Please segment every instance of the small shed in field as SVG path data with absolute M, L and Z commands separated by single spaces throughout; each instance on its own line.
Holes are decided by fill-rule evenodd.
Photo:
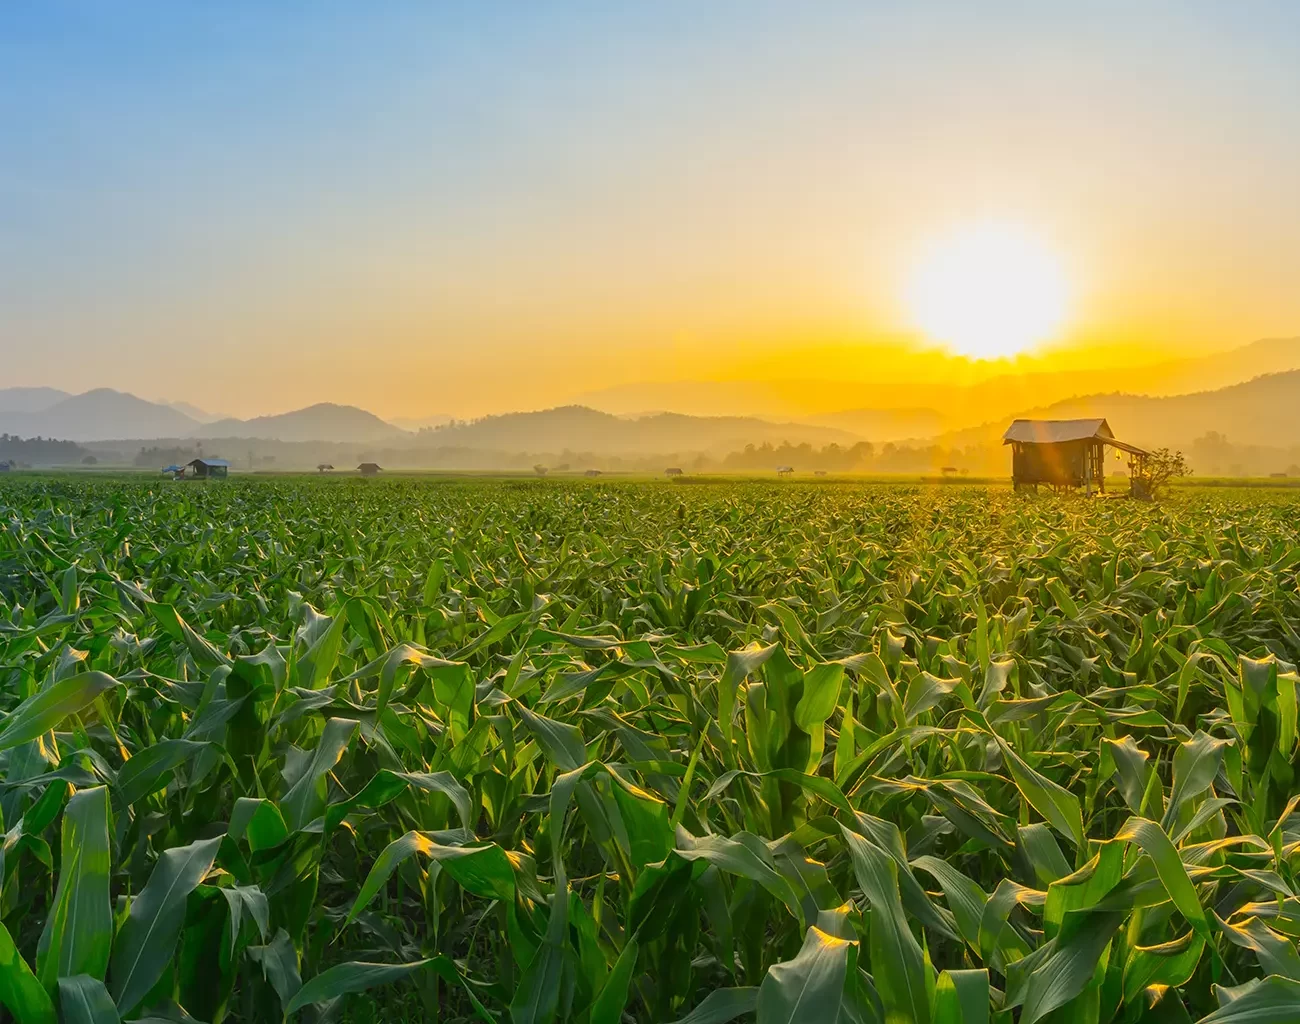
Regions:
M 377 475 L 381 471 L 382 467 L 375 463 L 371 462 L 366 462 L 361 464 L 357 467 L 357 471 L 364 477 L 372 477 Z
M 317 467 L 319 473 L 326 473 L 334 470 L 334 465 L 327 463 L 320 463 Z
M 584 477 L 589 478 L 596 478 L 602 476 L 602 471 L 598 469 L 589 469 L 585 471 Z
M 192 476 L 197 479 L 224 478 L 228 476 L 230 463 L 225 459 L 196 458 L 187 464 L 187 468 L 191 471 Z
M 794 467 L 787 465 L 783 465 L 776 468 L 776 473 L 779 477 L 783 477 L 792 475 L 794 471 Z
M 1046 484 L 1062 490 L 1084 487 L 1089 494 L 1094 488 L 1105 493 L 1105 447 L 1111 447 L 1130 456 L 1130 479 L 1137 483 L 1144 478 L 1146 460 L 1150 453 L 1140 447 L 1117 439 L 1104 418 L 1066 420 L 1039 420 L 1017 419 L 1004 433 L 1003 444 L 1012 446 L 1013 462 L 1013 482 L 1016 488 Z
M 683 476 L 683 470 L 678 467 L 670 467 L 665 470 L 665 476 L 672 478 Z
M 11 471 L 11 463 L 8 461 L 0 461 L 0 472 L 7 472 Z

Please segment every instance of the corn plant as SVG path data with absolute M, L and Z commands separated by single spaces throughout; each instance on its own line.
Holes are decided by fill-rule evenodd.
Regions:
M 833 484 L 265 479 L 164 487 L 143 478 L 14 477 L 0 481 L 0 1005 L 17 1022 L 433 1020 L 486 1022 L 968 1024 L 1300 1021 L 1297 729 L 1300 516 L 1285 493 L 1193 490 L 1167 506 L 1021 496 L 999 489 Z

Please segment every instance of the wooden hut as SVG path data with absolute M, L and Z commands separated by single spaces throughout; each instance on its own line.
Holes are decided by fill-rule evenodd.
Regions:
M 794 471 L 794 467 L 787 465 L 783 465 L 776 468 L 776 474 L 780 477 L 787 477 L 793 475 Z
M 1104 418 L 1067 420 L 1039 420 L 1017 419 L 1004 433 L 1003 444 L 1012 446 L 1013 464 L 1013 483 L 1017 489 L 1047 484 L 1059 490 L 1070 490 L 1082 487 L 1090 494 L 1094 488 L 1105 493 L 1105 448 L 1110 447 L 1130 455 L 1130 479 L 1135 490 L 1141 485 L 1149 452 L 1137 446 L 1117 439 Z
M 683 476 L 683 470 L 678 467 L 670 467 L 665 470 L 665 476 L 672 478 Z
M 597 478 L 602 475 L 602 471 L 598 469 L 589 469 L 585 471 L 584 477 L 591 479 Z
M 229 470 L 229 461 L 221 459 L 197 458 L 188 463 L 186 468 L 190 470 L 193 477 L 197 479 L 212 479 L 227 478 Z
M 377 463 L 371 462 L 366 462 L 359 465 L 357 469 L 361 476 L 368 477 L 372 477 L 378 475 L 382 468 Z

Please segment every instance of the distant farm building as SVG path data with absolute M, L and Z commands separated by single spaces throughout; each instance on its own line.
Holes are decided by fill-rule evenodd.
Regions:
M 378 475 L 382 468 L 376 463 L 370 462 L 366 462 L 359 465 L 357 469 L 361 476 L 368 477 L 372 477 Z
M 941 474 L 945 477 L 956 475 L 958 471 L 957 467 L 949 466 L 945 466 L 940 469 Z
M 1142 490 L 1147 458 L 1150 453 L 1139 447 L 1117 439 L 1104 418 L 1069 420 L 1015 420 L 1005 433 L 1002 443 L 1012 445 L 1013 461 L 1013 483 L 1017 489 L 1045 484 L 1060 490 L 1083 488 L 1090 494 L 1094 488 L 1105 493 L 1105 450 L 1107 446 L 1128 454 L 1133 491 Z
M 683 470 L 678 467 L 670 467 L 665 470 L 665 476 L 672 478 L 683 476 Z
M 824 477 L 828 474 L 826 470 L 819 469 L 814 471 L 814 475 L 818 477 Z
M 776 472 L 779 477 L 784 477 L 792 475 L 794 472 L 794 467 L 787 465 L 777 467 Z
M 317 465 L 318 473 L 325 473 L 334 470 L 334 465 L 326 463 L 322 463 Z
M 226 478 L 228 475 L 230 463 L 222 459 L 196 458 L 186 465 L 195 479 Z
M 10 461 L 0 461 L 0 472 L 8 472 L 12 469 Z
M 596 478 L 602 476 L 602 471 L 598 469 L 589 469 L 585 471 L 584 476 L 588 478 Z

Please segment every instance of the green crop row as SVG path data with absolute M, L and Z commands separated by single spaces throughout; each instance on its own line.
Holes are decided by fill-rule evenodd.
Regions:
M 435 1021 L 927 1024 L 1300 1021 L 1298 743 L 1300 506 L 1284 494 L 1186 491 L 1172 506 L 1019 496 L 1002 489 L 836 484 L 232 480 L 203 487 L 134 479 L 0 480 L 0 1003 L 15 1021 Z

